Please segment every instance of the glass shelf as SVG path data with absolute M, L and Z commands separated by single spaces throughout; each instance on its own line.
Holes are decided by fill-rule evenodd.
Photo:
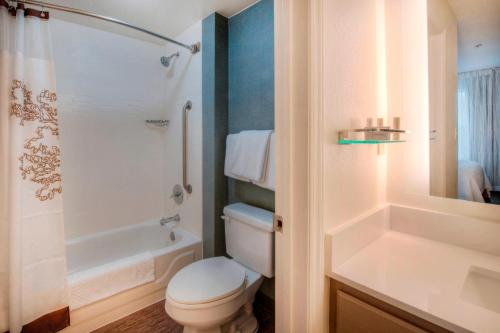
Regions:
M 405 140 L 365 140 L 345 139 L 340 139 L 342 140 L 338 140 L 338 144 L 343 145 L 347 145 L 366 144 L 383 144 L 398 143 L 402 143 L 407 141 Z
M 381 118 L 378 121 L 379 126 L 371 126 L 371 121 L 367 122 L 369 126 L 363 128 L 345 129 L 338 132 L 338 144 L 345 145 L 358 145 L 363 144 L 374 145 L 406 142 L 406 138 L 400 136 L 411 133 L 410 132 L 399 128 L 399 118 L 395 118 L 395 129 L 388 126 L 383 126 L 383 122 Z

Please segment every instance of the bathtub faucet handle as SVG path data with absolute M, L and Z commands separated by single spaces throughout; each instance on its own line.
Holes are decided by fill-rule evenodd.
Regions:
M 163 226 L 168 223 L 171 222 L 180 222 L 180 218 L 181 219 L 179 214 L 177 214 L 173 216 L 167 218 L 163 217 L 160 220 L 160 225 Z

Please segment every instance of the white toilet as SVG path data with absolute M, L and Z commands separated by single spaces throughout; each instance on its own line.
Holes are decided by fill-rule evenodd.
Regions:
M 225 257 L 216 257 L 200 260 L 185 267 L 176 273 L 168 285 L 166 292 L 165 309 L 169 316 L 184 326 L 184 333 L 211 332 L 252 333 L 257 331 L 258 323 L 253 313 L 252 304 L 256 293 L 262 282 L 263 276 L 274 277 L 274 239 L 272 217 L 272 212 L 241 203 L 227 205 L 224 209 L 226 251 L 234 259 L 229 259 Z

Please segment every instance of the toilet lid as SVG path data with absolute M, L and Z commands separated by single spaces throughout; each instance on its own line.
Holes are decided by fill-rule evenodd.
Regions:
M 195 262 L 181 269 L 170 281 L 167 288 L 167 294 L 173 301 L 184 304 L 198 304 L 212 302 L 229 296 L 239 291 L 245 287 L 246 270 L 240 265 L 233 261 L 225 257 L 214 257 Z

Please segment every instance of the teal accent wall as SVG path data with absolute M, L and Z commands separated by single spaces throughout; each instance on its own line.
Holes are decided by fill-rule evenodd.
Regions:
M 228 190 L 227 179 L 224 175 L 225 143 L 228 130 L 228 19 L 218 14 L 214 13 L 202 21 L 202 70 L 203 126 L 203 243 L 204 257 L 220 256 L 225 254 L 224 225 L 220 218 L 224 207 L 228 202 Z
M 229 29 L 229 102 L 228 127 L 229 133 L 236 133 L 245 130 L 259 130 L 274 129 L 274 0 L 262 0 L 240 13 L 230 18 L 228 23 Z M 253 184 L 232 179 L 228 179 L 228 194 L 230 203 L 243 202 L 273 211 L 275 204 L 274 192 L 264 189 Z
M 249 183 L 227 178 L 224 174 L 225 142 L 227 134 L 239 132 L 243 130 L 274 129 L 274 7 L 273 0 L 263 0 L 229 19 L 215 13 L 202 21 L 203 141 L 203 229 L 204 257 L 225 255 L 224 225 L 220 218 L 225 205 L 236 202 L 242 202 L 273 211 L 275 203 L 274 192 Z

